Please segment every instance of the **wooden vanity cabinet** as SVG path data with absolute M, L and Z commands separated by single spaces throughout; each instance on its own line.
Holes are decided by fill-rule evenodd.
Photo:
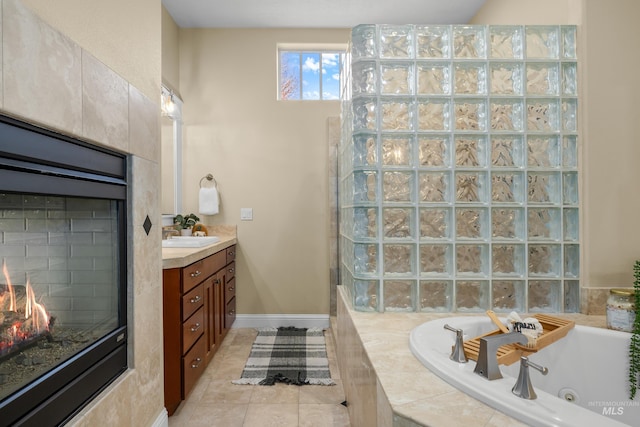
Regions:
M 165 407 L 171 416 L 193 388 L 220 345 L 235 318 L 235 245 L 182 268 L 163 269 L 163 297 L 164 373 Z M 233 288 L 232 295 L 228 288 Z M 233 310 L 232 314 L 226 310 Z
M 221 296 L 224 280 L 222 272 L 218 272 L 209 278 L 205 284 L 205 304 L 207 315 L 205 322 L 205 328 L 204 332 L 206 341 L 206 357 L 207 363 L 211 360 L 222 340 L 222 336 L 219 319 L 220 313 L 223 308 L 221 304 L 222 296 Z
M 223 294 L 224 298 L 224 317 L 221 321 L 223 328 L 223 332 L 224 336 L 231 327 L 236 317 L 236 290 L 235 267 L 235 246 L 228 248 L 226 254 L 226 260 L 227 264 L 225 268 L 225 273 L 224 290 Z

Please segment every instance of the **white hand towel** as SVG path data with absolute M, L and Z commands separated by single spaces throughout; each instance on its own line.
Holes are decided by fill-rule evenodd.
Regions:
M 219 195 L 217 190 L 214 186 L 210 188 L 200 188 L 199 195 L 199 213 L 203 215 L 213 215 L 218 214 L 219 210 Z

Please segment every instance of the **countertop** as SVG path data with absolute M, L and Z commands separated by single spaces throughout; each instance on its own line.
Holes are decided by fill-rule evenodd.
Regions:
M 207 226 L 207 234 L 210 236 L 215 236 L 219 237 L 220 241 L 211 245 L 197 248 L 162 248 L 162 263 L 163 269 L 182 268 L 227 248 L 237 243 L 237 231 L 236 226 L 229 226 L 220 225 L 216 226 Z
M 358 312 L 349 308 L 348 313 L 351 318 L 382 388 L 393 410 L 397 425 L 417 425 L 437 427 L 446 426 L 499 426 L 520 427 L 526 425 L 461 392 L 438 377 L 413 356 L 409 346 L 409 335 L 412 329 L 427 321 L 444 317 L 461 316 L 461 313 L 436 314 L 428 313 L 400 313 L 396 312 L 374 313 Z M 558 316 L 573 320 L 578 324 L 589 326 L 606 327 L 606 316 L 599 316 L 576 314 L 558 314 Z M 339 293 L 344 304 L 349 300 L 339 285 Z

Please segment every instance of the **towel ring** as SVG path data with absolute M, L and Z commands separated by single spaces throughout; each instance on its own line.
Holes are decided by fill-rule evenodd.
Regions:
M 206 176 L 201 179 L 199 184 L 200 188 L 203 188 L 203 182 L 206 178 L 207 181 L 212 181 L 215 188 L 217 188 L 217 182 L 211 174 L 207 174 Z

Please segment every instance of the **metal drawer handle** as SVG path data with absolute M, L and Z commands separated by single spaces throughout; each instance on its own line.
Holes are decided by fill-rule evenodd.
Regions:
M 220 284 L 220 280 L 218 279 L 214 279 L 214 284 L 216 285 Z
M 192 326 L 190 330 L 192 331 L 190 332 L 195 332 L 200 329 L 201 325 L 199 322 L 196 322 L 194 326 Z
M 228 290 L 230 291 L 232 291 L 236 288 L 232 287 L 229 287 Z
M 235 252 L 231 251 L 232 252 L 228 252 L 229 257 L 230 256 L 234 256 L 235 254 Z
M 228 271 L 230 273 L 234 273 L 235 269 L 233 268 L 229 268 Z
M 202 299 L 201 296 L 197 295 L 195 297 L 190 299 L 190 303 L 195 304 L 193 303 L 197 303 Z
M 198 357 L 192 362 L 191 367 L 192 368 L 198 368 L 202 360 L 202 359 Z
M 203 273 L 202 272 L 198 270 L 194 271 L 196 272 L 190 273 L 190 276 L 194 278 L 199 276 Z
M 231 310 L 229 313 L 230 315 L 234 315 L 235 314 L 235 310 Z

